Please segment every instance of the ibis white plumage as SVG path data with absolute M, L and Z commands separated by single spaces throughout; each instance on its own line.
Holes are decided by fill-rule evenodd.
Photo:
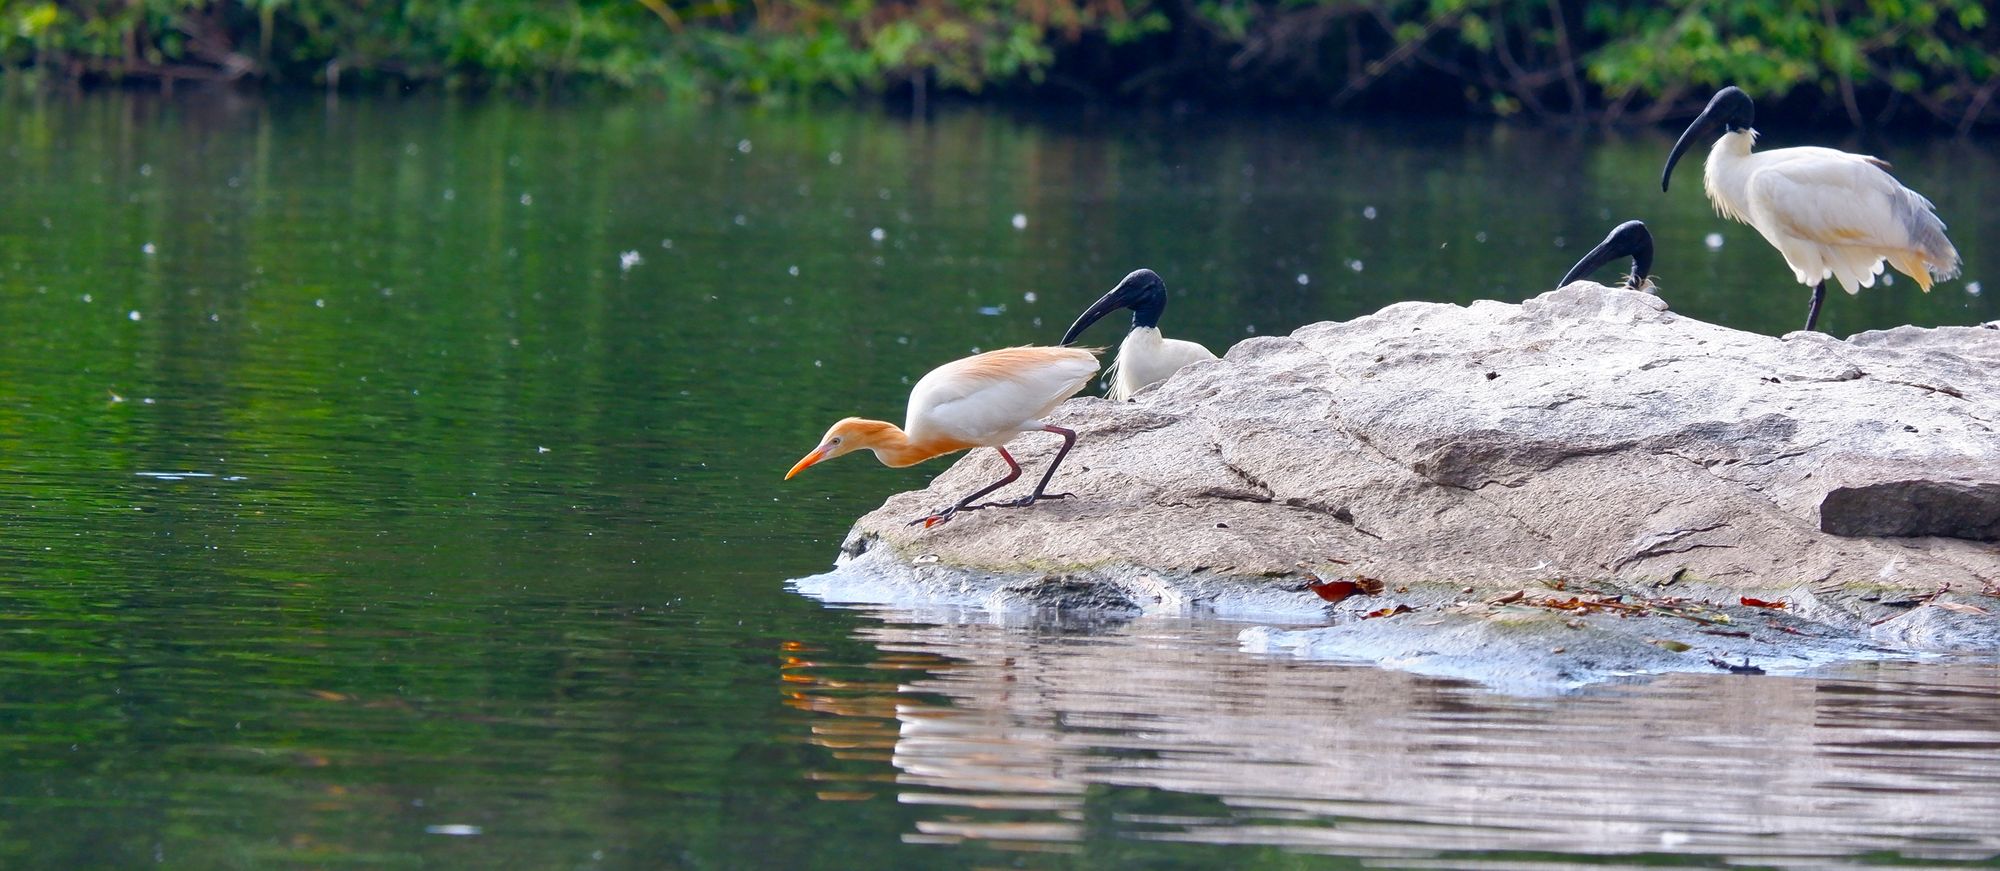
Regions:
M 936 512 L 914 521 L 927 527 L 947 521 L 960 512 L 992 507 L 1022 507 L 1040 500 L 1066 498 L 1071 494 L 1045 492 L 1059 465 L 1076 441 L 1075 431 L 1042 420 L 1061 403 L 1081 390 L 1098 371 L 1095 350 L 1074 348 L 1016 347 L 978 354 L 939 366 L 920 379 L 910 395 L 905 427 L 899 428 L 889 422 L 850 417 L 833 424 L 816 448 L 787 471 L 787 480 L 814 464 L 858 450 L 870 449 L 885 466 L 904 467 L 938 456 L 982 446 L 994 447 L 1011 470 L 1005 477 Z M 1023 433 L 1041 431 L 1062 435 L 1063 443 L 1033 493 L 1018 500 L 974 505 L 975 501 L 1018 479 L 1022 469 L 1004 446 Z
M 1133 312 L 1132 328 L 1122 343 L 1109 372 L 1111 387 L 1106 395 L 1117 402 L 1129 399 L 1141 389 L 1164 380 L 1189 363 L 1216 359 L 1216 355 L 1198 343 L 1162 337 L 1158 324 L 1166 307 L 1167 295 L 1163 280 L 1151 270 L 1142 268 L 1127 275 L 1119 284 L 1084 311 L 1066 332 L 1061 342 L 1064 346 L 1071 345 L 1086 328 L 1111 312 L 1125 307 Z
M 1783 255 L 1799 282 L 1814 288 L 1805 329 L 1814 330 L 1829 278 L 1851 294 L 1872 286 L 1886 263 L 1913 278 L 1922 289 L 1957 276 L 1960 260 L 1929 200 L 1895 180 L 1881 159 L 1822 147 L 1793 147 L 1752 153 L 1754 102 L 1734 86 L 1721 89 L 1675 143 L 1660 179 L 1664 193 L 1676 161 L 1700 137 L 1721 131 L 1707 158 L 1703 177 L 1707 196 L 1721 215 L 1752 226 Z
M 1625 283 L 1630 289 L 1650 292 L 1653 288 L 1650 272 L 1654 251 L 1653 240 L 1644 222 L 1633 220 L 1620 224 L 1609 233 L 1606 238 L 1576 263 L 1555 286 L 1559 288 L 1586 277 L 1608 263 L 1627 257 L 1632 258 L 1632 270 Z

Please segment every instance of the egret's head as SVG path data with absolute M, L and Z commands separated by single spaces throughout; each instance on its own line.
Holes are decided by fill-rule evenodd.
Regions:
M 1108 314 L 1121 308 L 1133 310 L 1133 327 L 1157 327 L 1166 305 L 1166 290 L 1163 280 L 1152 270 L 1142 268 L 1129 273 L 1121 282 L 1082 313 L 1065 334 L 1060 344 L 1066 346 L 1071 345 L 1086 328 Z
M 1746 131 L 1751 131 L 1754 118 L 1754 103 L 1746 93 L 1733 86 L 1727 86 L 1717 92 L 1708 104 L 1683 133 L 1671 151 L 1662 174 L 1662 190 L 1666 192 L 1672 170 L 1682 155 L 1693 143 L 1713 134 Z
M 784 477 L 788 480 L 810 466 L 857 450 L 873 448 L 883 444 L 889 433 L 895 429 L 891 424 L 881 421 L 850 417 L 837 422 L 825 434 L 818 447 L 797 462 Z

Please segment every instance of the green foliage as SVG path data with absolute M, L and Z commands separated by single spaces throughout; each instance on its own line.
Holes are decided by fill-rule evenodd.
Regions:
M 1984 117 L 2000 81 L 2000 43 L 1979 0 L 1683 0 L 1580 3 L 1555 0 L 748 0 L 412 0 L 399 4 L 349 0 L 0 0 L 0 66 L 33 66 L 94 80 L 248 77 L 281 83 L 330 85 L 380 79 L 442 83 L 456 87 L 542 90 L 584 84 L 766 99 L 814 93 L 855 94 L 918 85 L 965 93 L 1037 83 L 1051 72 L 1106 93 L 1161 99 L 1195 96 L 1400 104 L 1404 93 L 1463 94 L 1463 106 L 1498 114 L 1605 115 L 1640 106 L 1658 115 L 1728 82 L 1799 109 L 1844 111 L 1858 122 L 1861 104 L 1918 110 L 1964 127 Z
M 1904 0 L 1732 0 L 1728 2 L 1678 0 L 1662 5 L 1593 5 L 1586 17 L 1590 28 L 1607 39 L 1585 62 L 1591 79 L 1613 97 L 1631 94 L 1656 97 L 1690 87 L 1706 90 L 1729 82 L 1761 94 L 1817 93 L 1843 104 L 1854 115 L 1856 90 L 1886 91 L 1915 103 L 1940 118 L 1970 124 L 1992 96 L 1996 72 L 2000 72 L 2000 46 L 1986 27 L 1986 8 L 1974 0 L 1917 3 Z
M 355 0 L 145 0 L 59 4 L 40 0 L 0 0 L 0 66 L 38 65 L 98 80 L 252 77 L 279 82 L 327 84 L 382 79 L 443 82 L 453 86 L 539 89 L 577 83 L 761 96 L 827 91 L 852 94 L 922 77 L 950 90 L 977 91 L 993 83 L 1034 79 L 1055 60 L 1055 43 L 1114 27 L 1125 40 L 1165 31 L 1168 23 L 1157 13 L 1132 16 L 1066 0 L 1021 4 L 992 0 L 954 0 L 906 4 L 848 0 L 755 0 L 747 6 L 731 0 L 416 0 L 392 6 Z

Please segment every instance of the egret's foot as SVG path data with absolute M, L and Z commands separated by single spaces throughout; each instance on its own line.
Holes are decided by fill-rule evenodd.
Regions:
M 907 525 L 913 526 L 921 524 L 927 529 L 947 522 L 961 512 L 976 510 L 987 506 L 981 505 L 973 505 L 967 506 L 953 505 L 935 513 L 912 520 Z
M 1033 494 L 1013 500 L 985 503 L 972 507 L 983 508 L 1016 508 L 1029 506 L 1039 501 L 1073 498 L 1075 494 L 1071 493 L 1044 493 L 1039 495 Z

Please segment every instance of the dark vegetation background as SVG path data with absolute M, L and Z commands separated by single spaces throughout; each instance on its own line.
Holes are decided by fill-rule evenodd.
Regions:
M 791 100 L 871 94 L 921 102 L 944 94 L 1151 103 L 1272 103 L 1577 120 L 1647 122 L 1691 109 L 1722 83 L 1739 84 L 1760 99 L 1760 111 L 1796 117 L 1821 115 L 1862 126 L 1913 120 L 1961 132 L 2000 119 L 1991 102 L 2000 84 L 2000 41 L 1977 0 L 1678 0 L 1669 3 L 1556 0 L 406 0 L 0 0 L 0 64 L 57 82 L 172 85 L 187 80 L 239 80 L 283 87 L 656 91 L 685 97 Z

